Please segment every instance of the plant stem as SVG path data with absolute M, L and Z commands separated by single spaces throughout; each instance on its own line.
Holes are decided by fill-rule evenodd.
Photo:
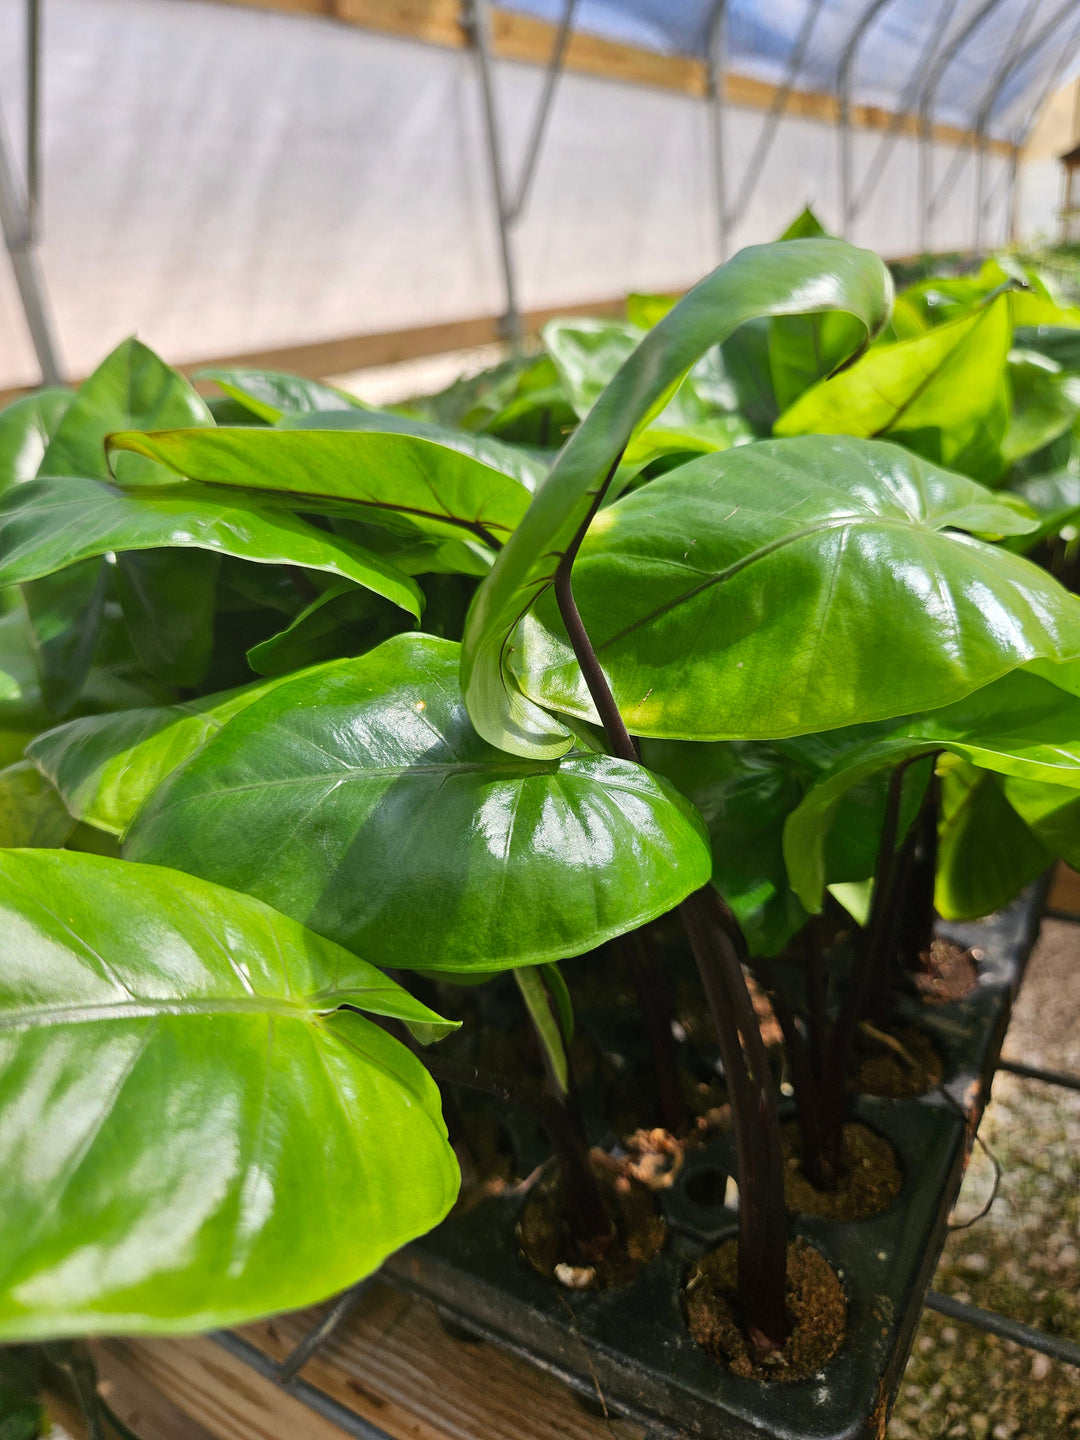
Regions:
M 750 1349 L 758 1359 L 780 1348 L 791 1331 L 785 1301 L 786 1284 L 787 1220 L 783 1183 L 784 1173 L 778 1121 L 767 1058 L 736 948 L 737 924 L 716 890 L 708 884 L 685 900 L 678 909 L 703 983 L 720 1046 L 731 1099 L 740 1189 L 738 1287 Z M 561 559 L 555 578 L 555 594 L 561 616 L 583 676 L 614 754 L 625 760 L 639 762 L 638 751 L 626 727 L 577 608 L 571 584 L 571 569 L 586 531 L 616 470 L 613 465 L 588 515 Z
M 573 595 L 571 574 L 573 565 L 588 527 L 600 506 L 621 459 L 621 454 L 611 467 L 596 495 L 589 512 L 561 558 L 554 580 L 554 591 L 559 611 L 580 669 L 613 752 L 618 758 L 640 764 L 640 755 L 619 711 L 607 680 L 583 623 Z
M 792 1330 L 785 1303 L 788 1220 L 784 1195 L 784 1166 L 774 1091 L 765 1048 L 721 897 L 710 885 L 693 894 L 678 907 L 704 987 L 719 1042 L 731 1104 L 740 1191 L 738 1273 L 738 1289 L 748 1340 L 757 1359 L 779 1350 Z
M 934 902 L 938 847 L 938 831 L 941 785 L 937 770 L 937 753 L 931 757 L 933 767 L 921 807 L 908 839 L 911 855 L 902 897 L 899 921 L 899 946 L 902 962 L 914 969 L 920 968 L 920 956 L 929 951 L 932 942 L 935 915 Z
M 687 1112 L 682 1093 L 671 1026 L 671 1012 L 663 985 L 663 978 L 639 931 L 633 931 L 617 940 L 614 945 L 624 956 L 637 993 L 642 1015 L 646 1025 L 658 1094 L 659 1116 L 664 1127 L 672 1134 L 680 1134 L 687 1124 Z

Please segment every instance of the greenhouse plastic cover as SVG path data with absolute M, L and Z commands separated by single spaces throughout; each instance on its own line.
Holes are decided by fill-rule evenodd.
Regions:
M 985 117 L 987 134 L 1021 141 L 1049 84 L 1065 85 L 1080 68 L 1080 6 L 1073 0 L 766 0 L 727 0 L 723 34 L 723 68 L 779 85 L 788 80 L 793 57 L 799 61 L 793 82 L 798 88 L 837 93 L 843 54 L 866 18 L 851 69 L 851 102 L 914 113 L 928 98 L 933 121 L 975 129 Z M 667 54 L 706 57 L 716 0 L 578 0 L 573 13 L 573 28 Z M 504 7 L 558 23 L 565 11 L 566 0 L 497 0 Z

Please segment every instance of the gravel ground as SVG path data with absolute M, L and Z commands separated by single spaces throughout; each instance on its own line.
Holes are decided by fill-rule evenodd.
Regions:
M 933 1282 L 935 1289 L 1080 1342 L 1080 1094 L 1000 1073 L 979 1134 L 1004 1168 L 1000 1191 L 990 1213 L 972 1228 L 950 1235 Z M 942 1440 L 946 1437 L 1001 1440 L 1080 1440 L 1080 1371 L 928 1311 L 923 1316 L 888 1431 L 889 1440 Z M 1046 920 L 1005 1043 L 1005 1054 L 1016 1061 L 1080 1075 L 1080 925 Z M 975 1214 L 992 1190 L 993 1172 L 989 1161 L 977 1146 L 953 1218 L 961 1221 Z

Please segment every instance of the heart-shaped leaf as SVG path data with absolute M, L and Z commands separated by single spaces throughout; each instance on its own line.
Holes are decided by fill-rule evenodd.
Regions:
M 1077 696 L 1035 673 L 1019 670 L 949 707 L 876 725 L 840 730 L 814 738 L 836 757 L 785 824 L 784 851 L 792 887 L 809 910 L 819 909 L 826 878 L 823 847 L 838 803 L 853 786 L 906 760 L 944 750 L 981 769 L 1080 791 L 1080 701 Z M 1071 685 L 1076 686 L 1077 669 L 1072 669 Z
M 873 348 L 851 367 L 811 388 L 780 416 L 773 427 L 775 435 L 836 434 L 893 438 L 933 461 L 986 481 L 997 479 L 1004 467 L 1000 446 L 1009 419 L 1005 367 L 1011 339 L 1008 297 L 1003 295 L 973 311 L 914 338 Z
M 137 453 L 162 462 L 180 475 L 217 486 L 238 487 L 271 500 L 275 496 L 298 509 L 331 511 L 384 525 L 401 534 L 456 539 L 471 537 L 489 545 L 500 545 L 518 524 L 529 504 L 530 491 L 517 480 L 465 454 L 433 441 L 407 434 L 321 429 L 316 432 L 220 427 L 213 431 L 185 430 L 148 435 L 134 433 L 112 435 L 111 450 Z
M 164 706 L 135 708 L 79 718 L 38 735 L 27 748 L 27 756 L 59 791 L 71 815 L 115 836 L 122 833 L 153 789 L 236 714 L 294 675 L 270 679 L 231 691 Z
M 447 1025 L 374 968 L 253 899 L 174 872 L 81 853 L 9 850 L 0 853 L 0 1331 L 2 1341 L 81 1334 L 194 1331 L 229 1325 L 319 1301 L 353 1283 L 445 1215 L 458 1191 L 458 1171 L 442 1122 L 437 1089 L 415 1056 L 384 1030 L 340 1006 L 346 1004 L 415 1024 L 426 1039 Z
M 161 429 L 182 426 L 213 426 L 212 415 L 191 384 L 138 340 L 131 338 L 121 343 L 80 387 L 52 436 L 37 474 L 41 475 L 110 478 L 104 440 L 112 431 Z
M 544 962 L 585 951 L 668 910 L 708 879 L 712 863 L 700 820 L 681 796 L 639 766 L 597 754 L 575 754 L 553 763 L 513 759 L 482 741 L 468 721 L 457 682 L 458 645 L 425 636 L 397 636 L 360 659 L 337 662 L 285 684 L 239 714 L 154 793 L 128 832 L 125 853 L 132 859 L 172 865 L 255 895 L 381 965 L 429 970 L 491 970 Z
M 287 416 L 279 424 L 280 429 L 362 432 L 409 435 L 471 457 L 490 469 L 517 480 L 531 495 L 546 474 L 550 464 L 537 452 L 521 446 L 507 443 L 487 434 L 454 429 L 391 411 L 371 409 L 351 409 L 331 414 Z
M 807 239 L 745 249 L 694 288 L 646 335 L 568 441 L 526 515 L 478 589 L 469 614 L 463 647 L 462 684 L 472 721 L 487 740 L 510 753 L 539 757 L 563 755 L 574 742 L 563 726 L 523 694 L 509 669 L 513 635 L 522 617 L 553 582 L 562 555 L 589 514 L 595 498 L 633 436 L 700 357 L 745 322 L 761 316 L 839 309 L 856 315 L 867 335 L 875 333 L 886 320 L 892 292 L 891 282 L 878 257 L 835 240 Z
M 1003 777 L 951 757 L 939 766 L 941 790 L 934 906 L 946 920 L 978 919 L 1003 907 L 1030 881 L 1050 865 L 1054 857 L 1018 813 L 1003 792 Z M 1080 805 L 1076 791 L 1060 790 Z
M 177 425 L 213 425 L 209 410 L 187 380 L 162 362 L 152 351 L 133 338 L 122 342 L 80 387 L 51 434 L 37 475 L 109 478 L 104 439 L 111 430 Z M 74 566 L 65 574 L 30 581 L 24 589 L 44 695 L 54 716 L 69 712 L 83 691 L 94 656 L 102 617 L 106 574 L 102 561 Z M 142 459 L 132 462 L 129 478 L 152 484 L 164 472 Z M 61 559 L 60 565 L 77 558 L 74 554 Z
M 1012 398 L 1009 426 L 1002 443 L 1002 452 L 1008 463 L 1039 450 L 1070 429 L 1080 412 L 1080 376 L 1073 375 L 1037 352 L 1014 351 L 1009 356 L 1008 374 Z
M 574 590 L 581 614 L 629 729 L 638 735 L 682 739 L 729 739 L 791 736 L 942 705 L 1041 655 L 1060 661 L 1080 653 L 1080 603 L 1035 565 L 959 531 L 1008 534 L 1029 530 L 1034 522 L 1015 496 L 993 492 L 884 442 L 825 436 L 762 442 L 690 462 L 598 513 L 574 566 Z M 527 619 L 514 641 L 513 665 L 523 691 L 538 704 L 591 720 L 595 713 L 549 594 Z
M 22 398 L 0 411 L 0 494 L 11 486 L 33 478 L 37 473 L 51 436 L 74 398 L 73 392 L 53 387 Z
M 0 585 L 36 579 L 77 561 L 107 553 L 174 547 L 192 547 L 262 563 L 293 565 L 338 575 L 379 594 L 419 619 L 423 597 L 416 583 L 390 563 L 336 535 L 318 529 L 289 512 L 239 504 L 184 485 L 146 488 L 132 494 L 96 480 L 65 477 L 39 479 L 18 487 L 0 507 Z
M 28 761 L 19 761 L 0 770 L 0 847 L 59 847 L 65 844 L 75 825 L 75 820 L 66 808 L 60 795 L 44 776 Z
M 360 401 L 335 387 L 299 376 L 264 369 L 207 367 L 197 372 L 195 379 L 214 382 L 228 395 L 262 421 L 272 424 L 286 416 L 321 414 L 361 407 Z

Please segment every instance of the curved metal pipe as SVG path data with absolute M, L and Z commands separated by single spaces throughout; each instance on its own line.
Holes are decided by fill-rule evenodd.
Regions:
M 858 50 L 865 35 L 879 14 L 893 0 L 870 0 L 852 31 L 842 53 L 837 72 L 836 88 L 839 106 L 839 138 L 841 234 L 847 239 L 855 218 L 852 201 L 851 87 Z
M 918 114 L 920 137 L 919 168 L 920 248 L 925 254 L 930 248 L 932 209 L 932 117 L 940 83 L 949 66 L 984 22 L 1004 0 L 984 0 L 938 57 L 932 67 L 920 95 Z
M 707 23 L 706 48 L 708 94 L 712 123 L 712 146 L 718 232 L 719 259 L 721 263 L 727 260 L 728 234 L 724 146 L 725 128 L 723 82 L 724 43 L 727 0 L 715 0 Z
M 937 18 L 937 24 L 931 31 L 914 67 L 875 154 L 868 168 L 861 188 L 853 200 L 853 211 L 856 216 L 868 203 L 885 169 L 886 164 L 905 121 L 909 118 L 911 102 L 917 94 L 920 82 L 927 67 L 933 63 L 958 4 L 958 0 L 945 0 Z

